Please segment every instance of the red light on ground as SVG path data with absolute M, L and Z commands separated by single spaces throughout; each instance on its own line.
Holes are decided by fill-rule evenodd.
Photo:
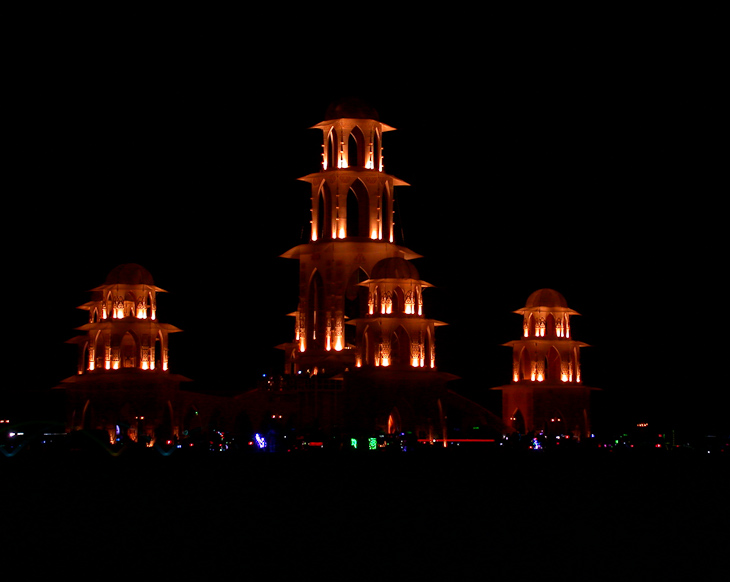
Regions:
M 447 442 L 452 443 L 480 443 L 492 443 L 496 441 L 493 439 L 450 439 L 446 438 Z M 443 439 L 418 439 L 418 442 L 425 443 L 439 442 L 443 442 Z

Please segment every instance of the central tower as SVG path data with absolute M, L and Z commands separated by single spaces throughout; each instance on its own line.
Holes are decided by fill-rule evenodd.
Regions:
M 307 433 L 345 439 L 379 435 L 417 435 L 419 439 L 447 445 L 447 434 L 476 426 L 493 427 L 500 423 L 483 408 L 451 391 L 447 385 L 457 377 L 436 369 L 435 327 L 442 324 L 425 316 L 423 291 L 431 285 L 421 280 L 411 260 L 420 256 L 394 241 L 394 188 L 408 184 L 384 171 L 383 134 L 394 129 L 380 121 L 377 112 L 359 100 L 349 99 L 330 105 L 323 121 L 313 127 L 323 132 L 321 170 L 300 179 L 311 184 L 311 239 L 282 255 L 299 261 L 299 301 L 295 316 L 295 340 L 278 347 L 285 349 L 286 374 L 278 387 L 270 383 L 260 405 L 273 419 Z
M 294 342 L 282 346 L 286 351 L 286 372 L 293 374 L 335 374 L 363 364 L 363 356 L 357 346 L 357 328 L 345 324 L 366 317 L 373 306 L 373 291 L 365 282 L 370 281 L 375 265 L 385 259 L 411 260 L 420 256 L 394 242 L 394 191 L 396 186 L 406 186 L 405 182 L 384 172 L 383 134 L 394 129 L 380 121 L 376 111 L 359 100 L 351 98 L 333 103 L 326 112 L 325 119 L 312 128 L 321 130 L 323 137 L 321 170 L 300 179 L 311 184 L 311 221 L 310 242 L 293 248 L 282 256 L 299 260 L 299 302 L 296 317 Z

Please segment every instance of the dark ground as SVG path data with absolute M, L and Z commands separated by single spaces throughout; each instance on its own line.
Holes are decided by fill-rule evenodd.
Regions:
M 4 564 L 23 562 L 23 578 L 71 573 L 73 579 L 198 580 L 284 580 L 479 579 L 524 580 L 536 577 L 559 580 L 679 579 L 710 580 L 717 578 L 728 547 L 727 458 L 695 454 L 600 454 L 521 451 L 476 453 L 344 454 L 177 456 L 164 457 L 152 451 L 150 455 L 31 457 L 0 458 Z

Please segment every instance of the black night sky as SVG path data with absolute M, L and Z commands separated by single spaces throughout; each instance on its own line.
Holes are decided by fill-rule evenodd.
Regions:
M 520 336 L 520 317 L 513 314 L 533 291 L 546 286 L 559 290 L 582 316 L 574 319 L 574 337 L 592 345 L 582 351 L 584 383 L 604 389 L 595 402 L 597 425 L 612 428 L 652 419 L 672 427 L 727 429 L 723 345 L 715 343 L 723 326 L 720 278 L 726 267 L 726 248 L 715 206 L 721 191 L 710 177 L 718 164 L 718 87 L 709 65 L 677 44 L 632 33 L 528 42 L 506 35 L 469 34 L 449 43 L 406 32 L 400 47 L 379 38 L 372 62 L 358 66 L 354 49 L 341 64 L 321 55 L 314 37 L 271 37 L 269 45 L 208 33 L 206 42 L 129 39 L 118 44 L 69 36 L 57 44 L 29 43 L 10 71 L 5 200 L 3 299 L 7 332 L 4 357 L 8 369 L 26 372 L 4 380 L 34 387 L 49 387 L 75 372 L 75 346 L 64 345 L 87 314 L 75 309 L 118 263 L 140 262 L 169 293 L 159 297 L 159 318 L 185 330 L 172 339 L 171 370 L 194 379 L 196 389 L 238 391 L 251 387 L 261 373 L 276 371 L 282 360 L 276 345 L 291 340 L 294 326 L 287 316 L 297 305 L 296 263 L 278 256 L 308 236 L 309 185 L 296 179 L 319 169 L 321 132 L 308 129 L 321 120 L 329 103 L 342 95 L 360 95 L 377 109 L 382 121 L 398 129 L 384 136 L 385 170 L 412 185 L 398 189 L 398 219 L 405 245 L 424 256 L 415 262 L 423 279 L 437 286 L 426 294 L 426 314 L 450 324 L 437 333 L 438 366 L 463 378 L 457 389 L 498 411 L 491 388 L 509 381 L 510 351 L 500 345 Z

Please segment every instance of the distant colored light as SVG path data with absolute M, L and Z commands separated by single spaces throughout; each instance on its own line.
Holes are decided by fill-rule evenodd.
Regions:
M 255 434 L 255 439 L 257 446 L 261 449 L 265 448 L 267 443 L 266 442 L 264 438 L 258 433 Z

